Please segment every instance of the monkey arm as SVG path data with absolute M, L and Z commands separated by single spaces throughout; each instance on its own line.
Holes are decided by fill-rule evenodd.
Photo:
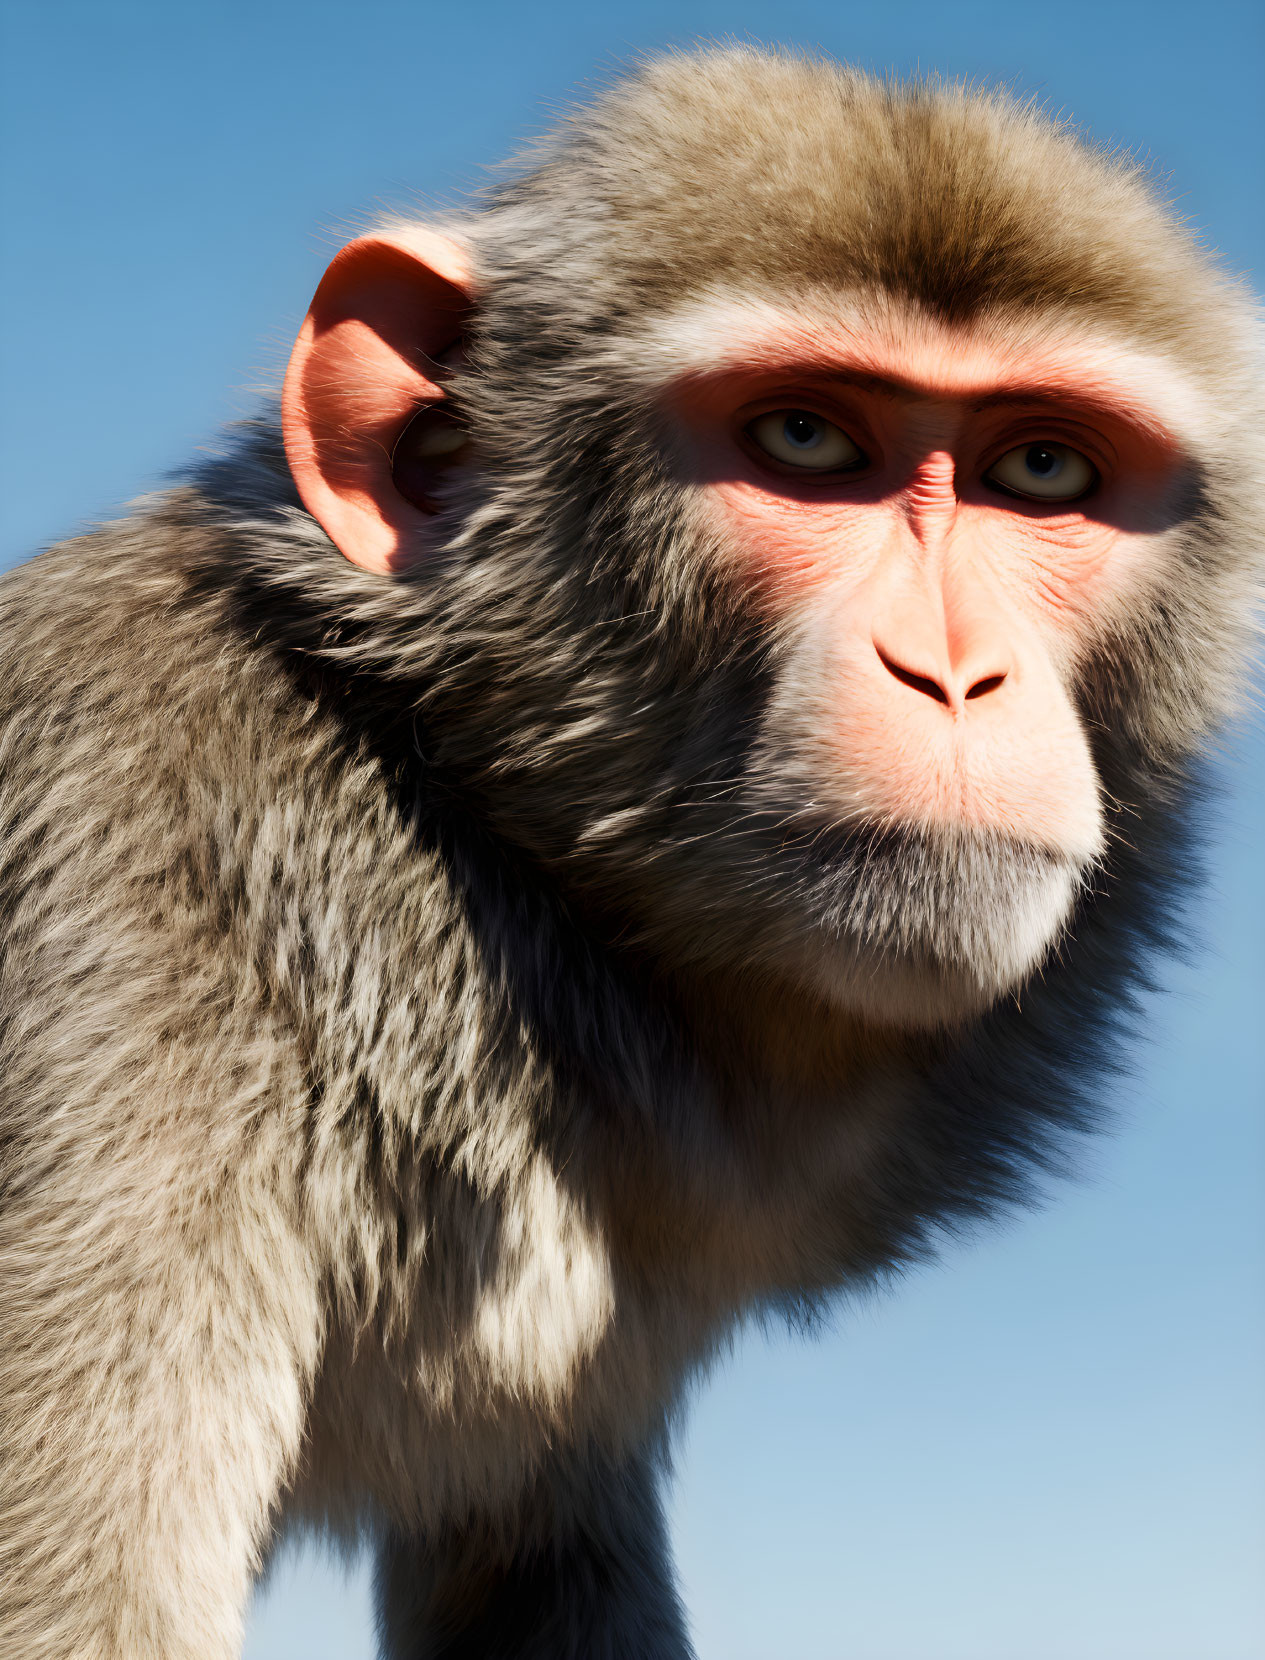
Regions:
M 252 1067 L 245 1033 L 219 1030 L 242 1062 L 230 1082 L 221 1066 L 197 1061 L 188 1031 L 157 1034 L 135 1005 L 126 1053 L 77 1043 L 78 1079 L 50 1067 L 45 1089 L 25 1092 L 33 1134 L 9 1153 L 13 1185 L 0 1219 L 0 1392 L 4 1400 L 0 1438 L 0 1652 L 27 1660 L 229 1660 L 237 1651 L 246 1596 L 301 1440 L 305 1393 L 321 1332 L 317 1275 L 285 1202 L 277 1128 L 259 1118 L 278 1069 L 256 1034 Z M 54 1056 L 87 1026 L 98 990 L 86 976 L 77 989 L 83 1002 L 47 1011 L 42 1039 Z M 103 1149 L 98 1159 L 71 1159 L 75 1141 Z M 167 1150 L 155 1158 L 152 1126 L 166 1124 Z
M 540 1484 L 528 1509 L 507 1528 L 467 1525 L 426 1541 L 393 1535 L 381 1547 L 377 1582 L 384 1660 L 588 1660 L 688 1660 L 692 1654 L 674 1581 L 653 1458 L 639 1454 L 621 1468 L 592 1465 L 564 1483 Z
M 304 1405 L 322 1327 L 317 1262 L 299 1230 L 293 1145 L 304 1124 L 306 1085 L 288 1037 L 208 929 L 189 858 L 198 843 L 185 766 L 163 775 L 152 758 L 179 727 L 138 673 L 110 708 L 75 676 L 151 624 L 115 565 L 116 604 L 95 595 L 56 625 L 31 608 L 6 659 L 16 715 L 5 720 L 0 809 L 9 833 L 0 912 L 0 1285 L 0 1651 L 18 1660 L 229 1660 L 238 1650 L 244 1601 L 302 1438 Z M 11 579 L 15 599 L 66 568 L 55 556 Z M 131 779 L 132 815 L 103 805 Z

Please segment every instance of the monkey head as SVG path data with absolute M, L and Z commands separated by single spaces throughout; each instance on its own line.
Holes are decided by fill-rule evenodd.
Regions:
M 322 282 L 292 359 L 283 406 L 288 455 L 303 501 L 344 555 L 394 589 L 395 660 L 414 675 L 429 757 L 463 783 L 503 835 L 553 870 L 582 907 L 675 968 L 784 981 L 870 1021 L 912 1027 L 959 1023 L 1020 990 L 1122 878 L 1122 850 L 1174 807 L 1189 756 L 1232 698 L 1250 611 L 1249 507 L 1259 456 L 1254 325 L 1246 305 L 1136 175 L 1024 106 L 935 86 L 891 89 L 824 65 L 734 54 L 677 98 L 672 61 L 657 64 L 565 129 L 471 221 L 439 230 L 398 222 L 343 249 Z

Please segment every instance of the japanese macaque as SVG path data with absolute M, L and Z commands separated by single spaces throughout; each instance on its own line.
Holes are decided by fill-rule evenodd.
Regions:
M 670 1418 L 686 1382 L 744 1313 L 813 1301 L 927 1249 L 936 1229 L 1014 1198 L 1089 1113 L 1093 1082 L 1186 874 L 1192 768 L 1240 692 L 1260 560 L 1261 408 L 1254 312 L 1133 170 L 1004 94 L 877 82 L 828 63 L 738 49 L 652 61 L 573 118 L 464 218 L 383 224 L 333 259 L 294 350 L 281 403 L 179 487 L 6 578 L 3 616 L 0 1329 L 0 1650 L 23 1660 L 223 1660 L 237 1651 L 251 1579 L 281 1528 L 306 1525 L 377 1543 L 381 1642 L 391 1660 L 679 1660 L 690 1653 L 656 1491 Z

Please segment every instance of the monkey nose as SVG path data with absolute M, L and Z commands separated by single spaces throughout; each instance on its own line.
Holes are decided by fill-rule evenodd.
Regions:
M 892 678 L 912 690 L 950 709 L 959 709 L 968 701 L 982 699 L 1000 689 L 1008 677 L 1008 668 L 997 664 L 926 665 L 900 661 L 899 657 L 875 641 L 875 649 L 882 666 Z

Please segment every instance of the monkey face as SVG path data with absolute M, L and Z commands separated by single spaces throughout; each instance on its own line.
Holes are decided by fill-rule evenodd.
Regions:
M 769 642 L 769 689 L 741 766 L 743 812 L 728 832 L 747 847 L 733 877 L 754 906 L 752 868 L 762 861 L 780 871 L 764 903 L 781 925 L 771 955 L 826 995 L 873 1018 L 917 1025 L 969 1017 L 1020 986 L 1056 945 L 1105 852 L 1104 793 L 1077 684 L 1080 664 L 1110 636 L 1114 618 L 1151 600 L 1166 578 L 1185 462 L 1172 426 L 1172 387 L 1148 364 L 1064 330 L 1056 348 L 1013 329 L 950 329 L 888 307 L 804 317 L 699 311 L 660 338 L 660 347 L 697 356 L 668 399 L 689 496 Z

